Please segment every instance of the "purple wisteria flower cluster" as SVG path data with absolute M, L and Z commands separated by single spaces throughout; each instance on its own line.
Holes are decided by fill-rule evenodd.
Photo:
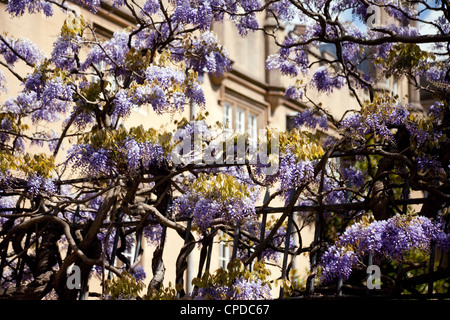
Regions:
M 321 279 L 322 283 L 327 283 L 337 278 L 348 279 L 354 267 L 358 261 L 357 255 L 354 251 L 348 250 L 344 247 L 331 246 L 322 254 L 320 262 L 320 266 L 322 274 Z
M 210 300 L 221 300 L 225 299 L 234 300 L 265 300 L 272 299 L 271 289 L 268 284 L 263 283 L 260 279 L 247 279 L 241 276 L 241 277 L 235 279 L 233 285 L 215 286 L 210 286 L 203 288 L 199 288 L 195 295 L 194 299 L 199 300 L 209 299 Z
M 47 17 L 53 15 L 53 7 L 50 2 L 44 1 L 29 0 L 27 1 L 12 0 L 7 2 L 7 9 L 9 13 L 15 16 L 22 16 L 25 12 L 32 13 L 40 12 L 44 12 Z
M 324 114 L 320 116 L 315 113 L 310 109 L 307 109 L 298 113 L 296 116 L 294 120 L 294 124 L 296 127 L 300 127 L 305 126 L 306 128 L 315 129 L 318 127 L 324 130 L 328 130 L 328 120 L 325 114 Z
M 331 93 L 335 89 L 339 89 L 343 87 L 345 83 L 344 77 L 340 75 L 332 75 L 331 72 L 324 67 L 321 66 L 313 73 L 310 85 L 316 88 L 320 92 L 327 93 Z
M 313 161 L 299 159 L 292 150 L 288 148 L 283 156 L 280 161 L 280 168 L 279 170 L 280 174 L 279 178 L 280 184 L 280 190 L 288 191 L 292 190 L 297 186 L 310 182 L 314 179 L 314 172 Z M 290 193 L 286 192 L 286 197 L 288 197 Z
M 437 248 L 441 248 L 445 251 L 450 250 L 450 235 L 446 229 L 445 223 L 439 219 L 434 221 L 422 216 L 413 216 L 397 215 L 387 220 L 379 221 L 375 221 L 369 224 L 362 222 L 358 222 L 350 226 L 339 238 L 334 245 L 330 246 L 322 256 L 319 264 L 321 269 L 322 274 L 321 278 L 323 282 L 329 282 L 339 277 L 345 280 L 349 277 L 353 269 L 362 263 L 364 256 L 371 253 L 375 264 L 387 259 L 394 261 L 402 261 L 409 252 L 414 251 L 421 251 L 429 253 L 431 242 L 435 243 Z
M 72 147 L 68 152 L 68 160 L 72 165 L 75 170 L 80 170 L 84 175 L 95 176 L 111 174 L 117 170 L 126 169 L 127 172 L 131 170 L 137 170 L 141 167 L 148 169 L 151 166 L 159 166 L 166 158 L 160 145 L 149 142 L 138 142 L 131 137 L 128 137 L 113 149 L 101 148 L 95 148 L 89 144 L 79 144 Z M 126 166 L 124 169 L 122 165 Z
M 57 1 L 35 0 L 9 0 L 6 8 L 9 13 L 14 16 L 21 16 L 27 13 L 33 14 L 43 12 L 48 18 L 54 14 L 54 6 L 57 6 L 64 10 L 70 9 L 66 1 Z M 95 13 L 100 5 L 101 4 L 100 0 L 75 0 L 74 2 L 87 8 L 91 11 Z
M 56 192 L 56 188 L 53 181 L 51 179 L 45 178 L 39 175 L 34 175 L 28 179 L 27 186 L 29 192 L 35 196 L 38 194 L 42 194 L 44 193 L 49 194 L 54 193 Z
M 73 164 L 72 165 L 75 170 L 79 169 L 83 170 L 84 174 L 87 175 L 96 176 L 102 174 L 106 175 L 111 173 L 112 169 L 110 161 L 110 151 L 105 149 L 95 149 L 89 145 L 80 145 L 73 146 L 69 151 L 70 155 L 70 160 Z
M 244 221 L 256 219 L 256 213 L 254 204 L 259 196 L 258 190 L 239 182 L 239 180 L 232 176 L 224 173 L 220 173 L 216 175 L 201 175 L 191 183 L 184 194 L 174 200 L 171 208 L 171 212 L 176 215 L 191 218 L 193 222 L 202 232 L 206 232 L 213 225 L 219 223 L 235 224 L 240 220 Z
M 14 66 L 19 60 L 22 60 L 31 66 L 39 64 L 43 60 L 44 56 L 43 52 L 39 50 L 37 46 L 29 40 L 24 38 L 18 39 L 1 35 L 0 38 L 0 55 L 2 55 L 8 65 Z
M 227 264 L 227 268 L 219 268 L 212 274 L 205 274 L 201 279 L 196 278 L 192 281 L 198 288 L 194 290 L 191 296 L 196 300 L 264 300 L 273 299 L 270 285 L 267 278 L 270 272 L 262 261 L 255 262 L 254 267 L 252 271 L 246 269 L 240 259 L 235 259 Z
M 394 134 L 392 129 L 400 127 L 404 127 L 414 139 L 415 143 L 419 146 L 423 146 L 428 141 L 438 140 L 442 134 L 439 130 L 434 130 L 426 129 L 424 125 L 420 123 L 420 117 L 417 121 L 412 115 L 411 106 L 407 104 L 398 103 L 382 99 L 375 104 L 370 105 L 361 113 L 356 113 L 349 115 L 342 120 L 340 124 L 340 128 L 355 137 L 361 137 L 370 133 L 375 134 L 386 140 L 394 141 Z M 439 109 L 436 108 L 435 120 L 439 118 Z

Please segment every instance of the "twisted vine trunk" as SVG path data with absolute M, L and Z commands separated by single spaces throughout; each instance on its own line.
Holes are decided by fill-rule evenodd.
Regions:
M 53 286 L 57 292 L 59 300 L 69 300 L 77 298 L 77 291 L 67 288 L 67 269 L 73 264 L 80 266 L 81 276 L 81 283 L 87 281 L 95 259 L 100 257 L 103 249 L 100 240 L 97 239 L 97 235 L 101 226 L 116 202 L 120 191 L 120 187 L 116 186 L 110 189 L 106 194 L 104 199 L 97 213 L 96 217 L 92 223 L 86 226 L 82 239 L 79 243 L 79 247 L 81 251 L 90 261 L 80 259 L 79 253 L 73 252 L 68 255 L 64 260 L 58 271 L 55 275 L 53 282 Z
M 39 300 L 52 290 L 52 280 L 54 276 L 53 266 L 57 263 L 57 258 L 59 255 L 59 251 L 57 243 L 61 236 L 61 230 L 56 226 L 51 225 L 47 227 L 44 226 L 45 230 L 42 235 L 42 239 L 38 248 L 36 256 L 34 259 L 28 255 L 25 249 L 20 246 L 15 245 L 15 250 L 21 250 L 16 254 L 20 254 L 25 257 L 24 261 L 26 261 L 32 271 L 34 279 L 29 284 L 17 285 L 15 287 L 11 287 L 0 289 L 0 299 L 29 300 Z M 23 239 L 23 233 L 16 234 L 16 239 Z M 18 279 L 19 284 L 21 279 Z
M 165 268 L 163 260 L 163 256 L 167 227 L 163 225 L 163 231 L 161 236 L 161 240 L 157 248 L 155 249 L 152 260 L 152 268 L 153 276 L 148 286 L 148 290 L 154 289 L 159 290 L 164 279 L 165 272 Z M 156 182 L 155 193 L 157 197 L 157 201 L 154 208 L 165 217 L 167 217 L 167 212 L 172 201 L 171 181 L 169 179 L 162 183 Z M 167 162 L 163 166 L 157 167 L 151 167 L 149 171 L 154 176 L 160 175 L 164 177 L 169 175 L 170 171 L 167 167 Z

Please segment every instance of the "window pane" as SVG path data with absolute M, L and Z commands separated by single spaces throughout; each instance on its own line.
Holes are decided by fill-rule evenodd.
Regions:
M 245 111 L 241 109 L 238 108 L 236 111 L 236 132 L 240 134 L 244 134 L 245 132 Z
M 229 248 L 226 243 L 226 242 L 222 240 L 219 244 L 219 266 L 222 268 L 226 269 L 229 261 Z M 220 233 L 220 237 L 223 237 L 224 235 L 222 231 Z
M 255 115 L 251 114 L 249 116 L 248 125 L 249 139 L 250 145 L 255 146 L 256 146 L 257 142 L 257 119 Z
M 232 106 L 228 104 L 224 104 L 224 110 L 223 108 L 224 114 L 224 126 L 229 128 L 232 129 Z
M 295 126 L 294 119 L 295 119 L 295 115 L 288 115 L 286 118 L 286 131 L 288 132 L 292 130 Z

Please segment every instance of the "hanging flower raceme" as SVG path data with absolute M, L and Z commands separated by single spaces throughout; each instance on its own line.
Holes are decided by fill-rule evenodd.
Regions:
M 186 192 L 175 200 L 171 208 L 172 212 L 181 216 L 192 218 L 194 224 L 200 228 L 200 230 L 205 231 L 215 223 L 235 224 L 240 219 L 256 219 L 255 204 L 255 200 L 257 196 L 256 189 L 239 181 L 238 179 L 231 175 L 222 173 L 215 174 L 200 174 L 199 177 L 191 181 L 185 181 L 185 185 L 187 185 Z
M 403 261 L 409 252 L 420 251 L 429 253 L 431 243 L 434 242 L 437 248 L 441 248 L 445 251 L 450 250 L 450 235 L 445 228 L 445 224 L 439 219 L 434 221 L 422 216 L 397 215 L 387 220 L 381 221 L 376 221 L 369 223 L 363 221 L 356 223 L 351 226 L 342 234 L 334 245 L 330 246 L 322 256 L 319 264 L 322 274 L 321 278 L 323 282 L 328 282 L 339 277 L 345 280 L 349 277 L 352 271 L 358 264 L 362 264 L 363 257 L 368 254 L 372 254 L 373 262 L 377 264 L 386 259 L 393 261 Z
M 10 37 L 0 35 L 0 54 L 5 60 L 8 65 L 13 66 L 20 60 L 24 61 L 31 66 L 39 64 L 44 58 L 44 53 L 33 43 L 30 40 L 21 38 L 22 39 L 17 39 Z
M 243 263 L 239 258 L 229 262 L 226 269 L 222 268 L 218 269 L 214 274 L 206 273 L 201 279 L 197 278 L 193 279 L 193 284 L 199 288 L 194 291 L 192 295 L 195 300 L 264 300 L 273 299 L 271 292 L 271 286 L 267 279 L 271 272 L 265 266 L 264 262 L 255 262 L 252 267 L 252 272 L 244 267 Z
M 142 126 L 126 130 L 122 125 L 116 130 L 105 129 L 85 136 L 79 144 L 73 146 L 68 152 L 67 160 L 72 164 L 74 169 L 79 170 L 84 174 L 94 176 L 107 175 L 117 171 L 126 173 L 140 169 L 147 169 L 151 166 L 159 166 L 166 159 L 167 154 L 159 143 L 154 130 L 144 130 Z

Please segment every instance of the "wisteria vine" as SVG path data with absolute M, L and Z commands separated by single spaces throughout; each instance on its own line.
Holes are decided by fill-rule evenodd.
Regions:
M 447 1 L 405 1 L 401 6 L 394 0 L 299 1 L 295 0 L 249 1 L 212 0 L 126 1 L 79 0 L 75 1 L 11 0 L 0 3 L 1 15 L 15 20 L 39 13 L 42 19 L 56 19 L 62 11 L 61 28 L 48 54 L 27 38 L 0 33 L 0 297 L 79 299 L 84 294 L 64 286 L 73 265 L 80 268 L 84 287 L 94 270 L 101 280 L 115 273 L 103 298 L 137 297 L 145 280 L 149 288 L 142 298 L 237 299 L 269 299 L 275 296 L 264 261 L 277 264 L 286 288 L 296 257 L 309 256 L 306 288 L 291 288 L 290 294 L 313 295 L 315 277 L 319 275 L 325 290 L 337 279 L 350 282 L 353 275 L 367 266 L 368 255 L 374 264 L 408 263 L 416 253 L 431 256 L 450 250 L 449 215 L 450 184 L 449 129 L 449 9 Z M 224 81 L 233 70 L 233 60 L 223 43 L 223 34 L 214 32 L 215 24 L 230 23 L 237 37 L 264 37 L 264 42 L 274 44 L 265 60 L 267 72 L 275 73 L 287 85 L 257 83 L 269 105 L 269 119 L 288 105 L 300 110 L 293 118 L 291 130 L 285 132 L 267 125 L 256 146 L 266 152 L 255 155 L 248 136 L 232 132 L 221 124 L 209 124 L 205 76 L 226 93 Z M 168 229 L 173 229 L 184 241 L 176 262 L 176 289 L 164 288 L 164 251 Z M 234 261 L 213 273 L 202 269 L 219 233 L 233 240 Z M 87 17 L 106 10 L 127 15 L 132 24 L 104 39 Z M 201 252 L 195 291 L 187 293 L 181 288 L 188 255 L 197 246 Z M 173 121 L 165 128 L 149 128 L 144 124 L 129 128 L 126 121 L 137 111 L 156 118 L 169 113 Z M 150 272 L 141 268 L 143 238 L 154 252 Z M 335 104 L 343 92 L 356 102 L 339 115 Z M 201 111 L 191 120 L 178 116 L 195 105 Z M 449 272 L 442 263 L 438 266 L 442 281 L 449 281 Z M 401 95 L 382 86 L 393 82 L 402 86 Z M 10 95 L 9 83 L 20 82 L 17 94 Z M 312 243 L 305 243 L 305 231 L 313 234 Z M 126 253 L 134 247 L 138 250 L 127 257 Z M 282 100 L 283 108 L 271 105 Z M 377 15 L 383 12 L 383 25 Z

